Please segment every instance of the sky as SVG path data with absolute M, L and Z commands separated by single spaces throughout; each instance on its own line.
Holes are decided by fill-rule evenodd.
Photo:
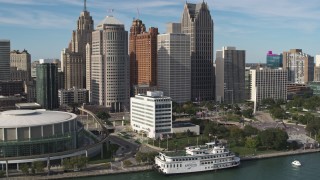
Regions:
M 246 50 L 246 62 L 250 63 L 255 62 L 265 63 L 267 51 L 271 50 L 277 54 L 287 50 L 297 48 L 312 56 L 320 53 L 320 5 L 319 0 L 309 0 L 305 1 L 297 0 L 205 0 L 208 4 L 214 23 L 214 51 L 221 49 L 224 46 L 234 46 L 238 49 L 242 50 Z M 72 30 L 76 29 L 77 20 L 83 8 L 83 0 L 0 0 L 0 39 L 9 39 L 11 42 L 11 50 L 17 49 L 20 50 L 27 49 L 32 56 L 32 60 L 36 60 L 42 58 L 60 58 L 60 53 L 63 48 L 66 48 L 71 38 Z M 139 17 L 147 27 L 158 27 L 161 34 L 165 32 L 166 23 L 171 22 L 180 22 L 185 2 L 185 0 L 87 0 L 87 8 L 94 20 L 95 27 L 107 15 L 112 15 L 125 24 L 126 30 L 129 30 L 133 19 Z M 204 0 L 188 0 L 188 2 L 195 3 L 199 3 Z M 113 12 L 109 11 L 113 8 Z

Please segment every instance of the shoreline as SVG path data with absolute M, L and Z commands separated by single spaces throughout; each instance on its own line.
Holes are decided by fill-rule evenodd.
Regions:
M 25 177 L 21 176 L 15 177 L 10 177 L 7 179 L 56 179 L 77 178 L 82 178 L 96 176 L 114 175 L 128 173 L 137 173 L 147 171 L 151 171 L 152 169 L 152 165 L 147 165 L 143 166 L 137 166 L 120 169 L 114 170 L 110 169 L 98 170 L 83 171 L 68 173 L 64 173 L 55 175 L 45 176 L 31 176 Z M 299 150 L 282 152 L 270 153 L 253 156 L 241 157 L 241 161 L 251 161 L 255 160 L 272 158 L 288 156 L 300 155 L 307 154 L 316 153 L 320 152 L 320 148 L 316 149 L 313 149 Z

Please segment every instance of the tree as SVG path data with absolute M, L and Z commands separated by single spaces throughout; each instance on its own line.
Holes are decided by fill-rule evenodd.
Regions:
M 101 111 L 97 113 L 96 116 L 103 121 L 107 123 L 108 123 L 108 119 L 111 117 L 108 112 L 104 111 Z
M 252 126 L 248 125 L 246 125 L 243 130 L 244 132 L 244 134 L 247 138 L 248 136 L 257 135 L 259 132 L 260 131 L 256 128 Z
M 29 165 L 25 163 L 21 165 L 20 164 L 20 168 L 22 172 L 24 175 L 28 175 L 29 173 Z
M 247 118 L 252 118 L 253 116 L 253 109 L 249 108 L 251 109 L 247 109 L 242 111 L 242 115 Z
M 253 149 L 257 148 L 257 147 L 259 143 L 258 138 L 254 137 L 247 137 L 246 139 L 245 146 L 248 148 L 252 148 Z
M 44 163 L 40 161 L 35 161 L 37 162 L 33 162 L 33 167 L 37 173 L 41 173 L 44 172 L 44 167 L 45 167 Z
M 274 149 L 278 150 L 285 149 L 287 144 L 288 136 L 288 134 L 283 130 L 276 128 L 270 128 L 263 131 L 259 132 L 258 137 L 260 142 L 262 146 L 266 147 L 268 149 Z

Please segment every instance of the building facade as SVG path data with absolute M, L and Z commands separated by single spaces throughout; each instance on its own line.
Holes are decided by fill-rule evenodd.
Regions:
M 306 84 L 309 82 L 314 80 L 314 57 L 311 56 L 307 54 L 303 53 L 301 49 L 291 49 L 291 50 L 287 52 L 283 52 L 283 69 L 287 69 L 288 73 L 288 82 L 293 83 L 302 84 Z
M 238 50 L 234 47 L 223 47 L 222 50 L 218 50 L 216 53 L 216 63 L 215 61 L 216 67 L 216 101 L 223 103 L 230 104 L 242 102 L 246 100 L 245 87 L 245 50 Z
M 130 65 L 130 83 L 131 87 L 135 85 L 139 85 L 143 84 L 151 86 L 157 86 L 157 42 L 158 28 L 150 27 L 148 33 L 144 25 L 140 19 L 135 19 L 132 23 L 130 30 L 130 41 L 129 45 Z
M 173 101 L 179 103 L 183 103 L 191 100 L 191 67 L 190 44 L 190 34 L 173 33 L 169 33 L 165 34 L 158 35 L 158 56 L 157 61 L 158 73 L 157 78 L 158 76 L 158 90 L 163 92 L 165 96 L 171 97 Z
M 287 77 L 288 71 L 281 68 L 277 69 L 263 68 L 258 68 L 256 69 L 252 69 L 250 70 L 251 78 L 251 101 L 255 102 L 257 104 L 262 103 L 260 102 L 264 99 L 271 98 L 276 100 L 281 99 L 285 101 L 287 100 L 287 84 L 288 82 Z
M 130 99 L 130 65 L 128 53 L 128 33 L 125 29 L 124 24 L 112 16 L 106 16 L 104 20 L 100 23 L 98 25 L 96 29 L 92 34 L 92 45 L 91 68 L 92 71 L 91 76 L 91 96 L 92 103 L 108 107 L 113 112 L 125 111 L 128 108 Z
M 10 41 L 8 40 L 4 40 L 0 39 L 0 81 L 9 81 L 10 79 Z
M 36 83 L 37 103 L 43 107 L 41 108 L 50 109 L 55 109 L 59 107 L 58 102 L 58 69 L 56 64 L 50 63 L 45 63 L 37 65 L 37 78 Z
M 281 55 L 275 54 L 273 54 L 272 51 L 268 51 L 266 59 L 267 67 L 272 68 L 281 68 L 283 66 L 282 63 L 282 55 L 280 54 Z
M 130 109 L 131 109 L 130 113 L 131 125 L 132 128 L 135 132 L 145 134 L 147 137 L 155 139 L 160 138 L 164 134 L 168 134 L 172 133 L 172 102 L 170 97 L 163 96 L 163 92 L 159 91 L 148 91 L 146 95 L 137 95 L 131 98 Z
M 19 95 L 23 94 L 24 90 L 23 85 L 23 81 L 0 81 L 0 95 L 5 96 L 10 96 Z
M 87 11 L 86 5 L 86 1 L 84 1 L 84 7 L 82 12 L 81 12 L 77 22 L 77 29 L 72 32 L 72 36 L 71 41 L 68 48 L 63 50 L 61 54 L 62 64 L 62 70 L 65 76 L 65 88 L 67 89 L 71 88 L 75 86 L 78 88 L 86 88 L 86 68 L 87 52 L 86 47 L 87 45 L 91 46 L 92 38 L 92 32 L 94 29 L 94 22 L 91 15 L 89 11 Z
M 27 82 L 28 81 L 31 79 L 31 56 L 26 49 L 21 52 L 19 50 L 15 50 L 10 52 L 10 61 L 11 73 L 10 71 L 11 76 L 11 80 L 19 80 Z
M 190 44 L 191 54 L 191 96 L 193 101 L 213 100 L 215 97 L 215 75 L 213 63 L 214 36 L 213 29 L 214 24 L 212 19 L 210 13 L 208 5 L 204 2 L 198 4 L 186 3 L 184 7 L 181 24 L 181 32 L 186 34 L 190 34 L 191 38 Z
M 84 89 L 78 89 L 74 87 L 75 88 L 67 89 L 59 89 L 58 91 L 59 103 L 60 107 L 62 105 L 68 105 L 77 104 L 81 105 L 88 102 L 88 90 Z

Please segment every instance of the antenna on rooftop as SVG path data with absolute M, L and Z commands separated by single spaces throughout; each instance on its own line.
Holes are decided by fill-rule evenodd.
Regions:
M 108 9 L 107 11 L 109 15 L 110 13 L 110 16 L 113 16 L 114 9 Z
M 84 7 L 83 11 L 87 11 L 86 4 L 86 0 L 84 0 Z
M 140 17 L 139 7 L 138 9 L 137 7 L 137 19 L 141 18 Z

